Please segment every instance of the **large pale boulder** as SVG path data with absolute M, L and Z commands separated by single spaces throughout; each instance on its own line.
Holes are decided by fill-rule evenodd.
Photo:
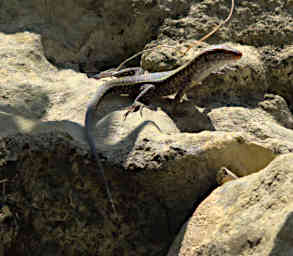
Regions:
M 182 227 L 169 251 L 168 256 L 195 256 L 199 255 L 212 256 L 218 255 L 225 256 L 251 255 L 260 256 L 288 256 L 293 254 L 293 236 L 292 232 L 293 218 L 293 154 L 289 153 L 278 157 L 265 168 L 259 172 L 252 175 L 228 182 L 215 190 L 199 205 L 191 217 Z

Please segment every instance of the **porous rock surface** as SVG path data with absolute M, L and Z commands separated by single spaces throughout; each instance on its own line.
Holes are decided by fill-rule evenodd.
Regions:
M 103 163 L 117 209 L 117 215 L 113 214 L 99 171 L 90 154 L 84 135 L 84 117 L 87 104 L 100 83 L 84 74 L 114 66 L 156 37 L 155 44 L 176 43 L 185 50 L 185 43 L 201 37 L 228 13 L 230 1 L 119 1 L 28 1 L 13 0 L 0 2 L 0 187 L 1 191 L 0 234 L 0 255 L 166 255 L 173 240 L 183 223 L 193 213 L 190 223 L 198 222 L 197 213 L 207 219 L 206 230 L 212 229 L 216 233 L 208 232 L 204 242 L 194 239 L 187 223 L 182 228 L 169 253 L 187 255 L 196 248 L 198 255 L 215 255 L 216 250 L 230 255 L 279 255 L 277 245 L 262 251 L 265 241 L 285 240 L 291 235 L 289 208 L 285 211 L 282 203 L 290 202 L 290 190 L 283 189 L 271 166 L 283 164 L 282 170 L 291 180 L 289 163 L 293 149 L 292 96 L 293 56 L 292 39 L 292 1 L 278 1 L 260 2 L 242 1 L 238 4 L 232 21 L 207 42 L 212 43 L 227 43 L 243 52 L 243 58 L 230 69 L 222 70 L 223 74 L 214 74 L 188 93 L 188 100 L 179 105 L 180 115 L 174 115 L 171 111 L 172 97 L 153 100 L 157 110 L 144 109 L 142 118 L 138 113 L 131 114 L 126 121 L 122 121 L 123 109 L 132 103 L 130 98 L 118 95 L 106 97 L 97 114 L 98 123 L 95 130 L 97 148 Z M 192 51 L 183 59 L 171 49 L 162 49 L 143 56 L 142 65 L 156 71 L 175 67 L 192 56 Z M 255 189 L 253 177 L 263 180 L 270 176 L 274 185 L 274 207 L 281 212 L 281 219 L 271 210 L 266 211 L 263 221 L 269 219 L 276 227 L 271 229 L 262 228 L 262 215 L 264 210 L 262 203 L 264 181 Z M 217 172 L 223 166 L 239 176 L 250 176 L 229 182 L 219 189 L 227 191 L 216 198 L 206 211 L 197 205 L 217 186 L 216 180 Z M 244 216 L 252 209 L 260 219 L 254 226 L 263 232 L 250 236 L 246 229 L 238 229 L 237 219 L 240 213 Z M 215 228 L 208 220 L 215 210 L 223 206 L 220 201 L 229 202 L 231 196 L 235 199 L 232 212 L 219 211 Z M 239 195 L 237 184 L 244 184 L 251 190 Z M 222 238 L 216 227 L 225 226 L 229 224 Z M 253 248 L 242 252 L 237 245 Z M 292 243 L 287 242 L 288 253 L 293 248 Z M 256 204 L 252 197 L 256 197 L 261 204 Z M 225 222 L 228 217 L 236 222 Z
M 293 222 L 292 218 L 293 202 L 292 194 L 293 170 L 293 154 L 289 153 L 276 157 L 267 167 L 256 173 L 225 184 L 213 191 L 211 195 L 203 201 L 194 213 L 189 221 L 184 224 L 175 241 L 169 251 L 168 256 L 179 255 L 205 255 L 209 256 L 226 255 L 260 255 L 287 256 L 292 255 L 293 251 L 292 244 L 292 228 Z

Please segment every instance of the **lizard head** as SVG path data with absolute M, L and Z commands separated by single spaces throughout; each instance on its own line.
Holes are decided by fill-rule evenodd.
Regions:
M 199 82 L 203 80 L 212 73 L 222 69 L 226 67 L 226 65 L 232 64 L 239 60 L 242 56 L 242 53 L 238 50 L 225 45 L 212 45 L 204 50 L 191 61 L 190 67 L 194 67 L 193 70 L 195 71 L 196 81 Z M 196 65 L 192 65 L 193 62 Z

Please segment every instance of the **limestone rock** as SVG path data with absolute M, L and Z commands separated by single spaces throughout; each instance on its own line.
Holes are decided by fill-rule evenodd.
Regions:
M 172 96 L 155 100 L 151 103 L 158 110 L 144 109 L 142 118 L 137 112 L 122 121 L 124 108 L 133 102 L 128 97 L 115 95 L 106 97 L 99 109 L 95 134 L 96 145 L 106 173 L 118 212 L 118 216 L 113 216 L 96 163 L 90 155 L 88 145 L 84 137 L 84 117 L 87 104 L 102 82 L 87 78 L 86 74 L 117 65 L 121 60 L 142 49 L 149 40 L 157 38 L 151 44 L 172 43 L 186 48 L 186 44 L 204 35 L 227 15 L 231 1 L 218 0 L 192 1 L 137 1 L 133 0 L 121 1 L 34 1 L 9 0 L 0 2 L 0 185 L 1 196 L 0 215 L 7 208 L 10 212 L 0 224 L 0 255 L 165 255 L 176 233 L 201 201 L 217 186 L 216 179 L 218 170 L 225 168 L 240 177 L 259 172 L 272 162 L 277 155 L 293 152 L 292 117 L 292 49 L 292 20 L 290 12 L 293 1 L 274 0 L 261 2 L 243 1 L 239 2 L 231 22 L 209 39 L 208 43 L 228 43 L 243 51 L 243 59 L 232 68 L 223 69 L 223 74 L 213 74 L 200 85 L 192 89 L 178 108 L 182 115 L 175 115 L 171 112 Z M 171 51 L 166 54 L 148 60 L 149 67 L 159 70 L 176 66 L 190 58 L 194 52 L 182 60 L 178 52 Z M 276 221 L 281 238 L 290 235 L 290 217 L 284 227 Z M 237 241 L 247 241 L 252 248 L 258 242 L 259 232 L 244 240 L 236 236 Z M 282 195 L 281 203 L 292 196 L 276 184 L 276 195 Z M 207 250 L 219 249 L 220 254 L 227 249 L 211 245 Z M 259 199 L 263 192 L 252 192 L 250 196 Z M 222 198 L 223 202 L 239 192 L 235 191 Z M 229 181 L 223 188 L 242 181 Z M 255 221 L 260 231 L 265 230 L 260 222 Z M 245 186 L 250 188 L 254 183 L 247 182 Z M 233 231 L 226 238 L 233 239 Z M 251 14 L 251 20 L 243 16 Z M 162 59 L 166 64 L 158 64 Z M 200 250 L 206 252 L 203 245 Z
M 228 182 L 215 190 L 199 205 L 192 216 L 182 227 L 177 237 L 169 251 L 168 256 L 178 256 L 182 255 L 187 256 L 203 255 L 210 256 L 221 255 L 226 256 L 251 255 L 276 256 L 282 255 L 286 256 L 292 255 L 293 251 L 292 236 L 292 213 L 293 207 L 292 202 L 293 158 L 293 154 L 289 153 L 278 157 L 265 168 L 259 172 L 252 175 Z
M 134 53 L 139 48 L 143 48 L 146 42 L 155 37 L 158 33 L 158 27 L 167 16 L 178 16 L 185 14 L 190 5 L 189 0 L 173 1 L 168 1 L 164 0 L 159 2 L 145 0 L 141 1 L 131 0 L 118 1 L 114 0 L 102 1 L 78 1 L 68 0 L 64 2 L 46 0 L 42 1 L 31 0 L 29 1 L 14 0 L 10 1 L 2 1 L 1 6 L 1 24 L 0 29 L 7 33 L 23 32 L 28 30 L 38 33 L 42 36 L 42 42 L 46 57 L 56 65 L 73 69 L 85 72 L 94 72 L 99 69 L 119 64 L 120 58 L 125 58 Z

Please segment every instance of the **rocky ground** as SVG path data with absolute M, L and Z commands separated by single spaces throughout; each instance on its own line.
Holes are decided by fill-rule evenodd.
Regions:
M 163 44 L 174 45 L 177 49 L 163 48 L 144 54 L 141 65 L 151 71 L 171 69 L 183 63 L 199 49 L 191 51 L 188 56 L 182 58 L 178 49 L 185 49 L 187 44 L 207 33 L 227 15 L 230 5 L 230 0 L 177 1 L 138 1 L 130 0 L 86 1 L 12 0 L 0 2 L 0 204 L 0 255 L 185 255 L 226 256 L 251 255 L 288 256 L 293 254 L 292 212 L 293 152 L 293 0 L 249 1 L 238 1 L 231 22 L 208 40 L 208 44 L 225 43 L 243 51 L 243 58 L 231 68 L 210 76 L 200 85 L 190 91 L 179 107 L 181 115 L 174 115 L 171 111 L 172 97 L 153 100 L 157 110 L 144 109 L 142 117 L 136 112 L 123 121 L 124 108 L 133 101 L 125 96 L 107 96 L 97 115 L 96 141 L 117 209 L 117 215 L 113 214 L 103 183 L 84 136 L 84 117 L 87 104 L 101 83 L 87 77 L 86 73 L 94 73 L 114 66 L 144 47 Z M 218 187 L 217 176 L 223 167 L 240 177 Z

